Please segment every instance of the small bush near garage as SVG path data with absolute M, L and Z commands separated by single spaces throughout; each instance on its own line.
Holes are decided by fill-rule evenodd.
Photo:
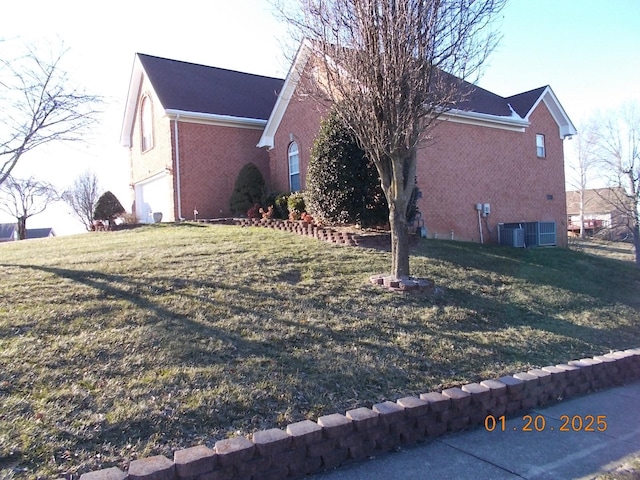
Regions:
M 243 166 L 238 175 L 230 201 L 230 209 L 235 214 L 246 214 L 248 210 L 257 204 L 262 205 L 265 194 L 265 182 L 262 173 L 254 163 L 248 163 Z

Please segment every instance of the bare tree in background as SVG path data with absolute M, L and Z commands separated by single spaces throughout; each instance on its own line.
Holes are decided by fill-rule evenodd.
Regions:
M 575 157 L 568 164 L 569 169 L 574 173 L 573 178 L 570 182 L 570 186 L 578 192 L 579 200 L 580 239 L 585 237 L 585 210 L 586 194 L 594 174 L 599 166 L 599 160 L 596 154 L 596 129 L 594 121 L 590 121 L 582 125 L 573 143 Z
M 42 212 L 52 203 L 59 199 L 57 191 L 51 184 L 37 180 L 33 177 L 26 179 L 16 179 L 10 176 L 6 180 L 0 187 L 0 210 L 16 218 L 18 226 L 18 235 L 20 240 L 26 239 L 26 223 L 29 218 Z
M 8 58 L 3 51 L 0 55 L 0 108 L 2 112 L 0 119 L 0 186 L 7 179 L 18 162 L 26 153 L 47 143 L 61 141 L 80 141 L 95 122 L 97 114 L 96 106 L 101 102 L 99 97 L 87 94 L 74 86 L 61 64 L 66 50 L 61 46 L 59 52 L 48 54 L 32 46 L 26 48 L 26 52 L 16 58 Z M 0 47 L 7 48 L 11 42 L 3 42 Z
M 93 171 L 87 170 L 75 179 L 72 186 L 67 189 L 61 196 L 62 200 L 68 204 L 76 218 L 81 221 L 88 231 L 92 231 L 94 209 L 100 194 L 99 180 Z
M 634 245 L 636 266 L 640 267 L 640 121 L 640 105 L 636 103 L 628 103 L 617 111 L 611 112 L 601 118 L 598 124 L 595 139 L 598 155 L 603 165 L 611 187 L 621 187 L 614 190 L 614 194 L 609 201 L 619 214 L 627 218 L 627 227 L 632 237 Z
M 453 107 L 464 97 L 466 85 L 462 80 L 476 73 L 496 43 L 496 38 L 490 30 L 490 21 L 503 6 L 503 0 L 299 0 L 301 14 L 296 16 L 280 10 L 300 38 L 312 49 L 317 88 L 304 92 L 324 102 L 332 103 L 339 114 L 352 129 L 359 144 L 375 164 L 389 205 L 392 247 L 391 275 L 397 279 L 406 279 L 410 276 L 408 238 L 407 209 L 415 187 L 417 150 L 428 135 L 440 115 Z

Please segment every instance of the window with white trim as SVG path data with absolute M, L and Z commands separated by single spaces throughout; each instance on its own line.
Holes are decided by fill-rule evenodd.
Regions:
M 300 176 L 299 153 L 297 142 L 293 142 L 289 145 L 288 152 L 289 176 L 289 184 L 291 192 L 295 192 L 300 191 Z
M 536 145 L 537 157 L 540 158 L 545 158 L 546 156 L 545 141 L 545 136 L 542 134 L 536 134 Z
M 153 120 L 151 100 L 148 96 L 144 96 L 142 100 L 141 113 L 141 148 L 142 152 L 150 150 L 153 146 Z

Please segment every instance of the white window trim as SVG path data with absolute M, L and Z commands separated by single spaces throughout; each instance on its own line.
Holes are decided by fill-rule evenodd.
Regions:
M 546 158 L 546 148 L 545 135 L 543 134 L 536 134 L 536 153 L 538 158 Z
M 297 142 L 294 141 L 289 145 L 288 150 L 288 159 L 289 181 L 289 185 L 290 191 L 294 191 L 292 180 L 293 175 L 298 175 L 298 185 L 300 188 L 300 163 L 299 148 Z M 295 156 L 296 164 L 292 166 L 292 160 Z M 299 190 L 299 188 L 295 190 Z

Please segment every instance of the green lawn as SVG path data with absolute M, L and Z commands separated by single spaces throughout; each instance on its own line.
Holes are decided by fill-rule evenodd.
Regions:
M 389 253 L 331 245 L 295 235 L 264 229 L 185 224 L 177 226 L 157 225 L 119 232 L 0 244 L 0 478 L 51 477 L 126 464 L 132 459 L 162 453 L 172 458 L 173 450 L 305 419 L 442 388 L 619 349 L 640 346 L 640 271 L 629 262 L 563 249 L 518 249 L 443 241 L 421 241 L 411 258 L 414 275 L 432 278 L 445 294 L 405 296 L 380 289 L 367 282 L 370 274 L 385 272 L 390 264 Z

